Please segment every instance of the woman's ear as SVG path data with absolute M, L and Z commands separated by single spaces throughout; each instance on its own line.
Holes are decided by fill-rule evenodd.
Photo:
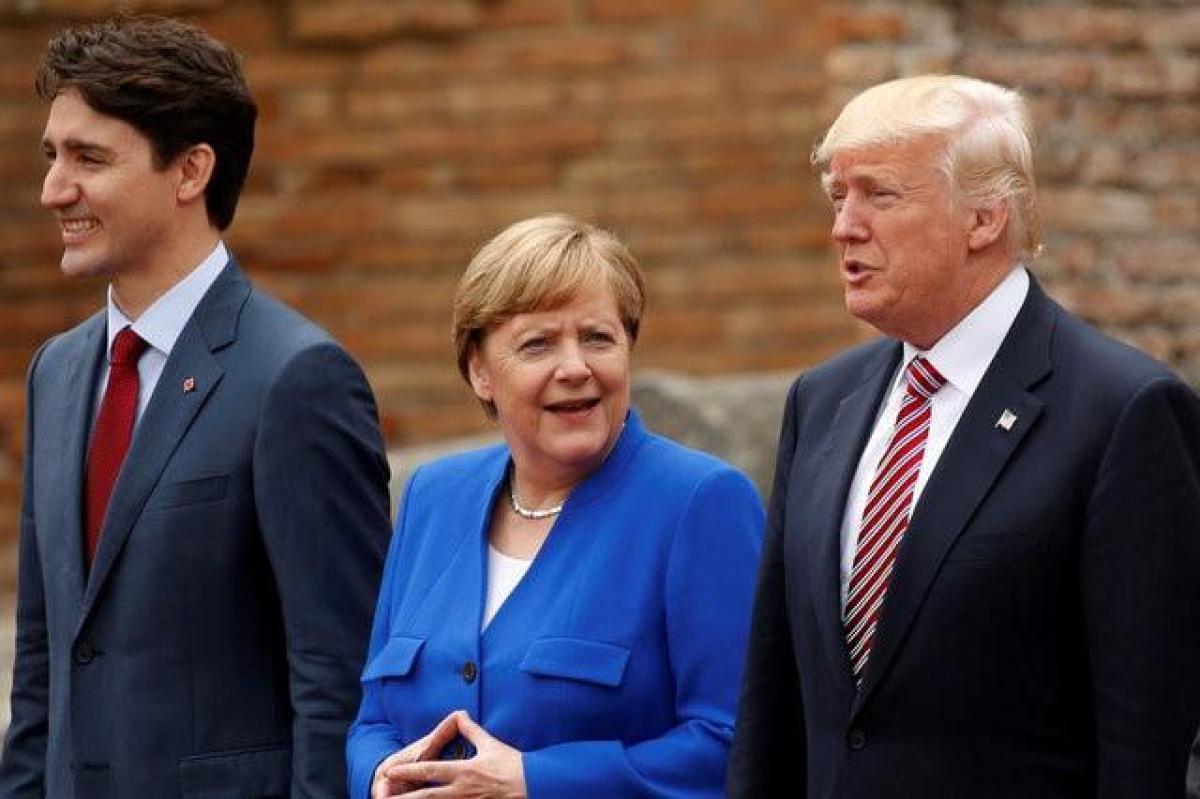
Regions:
M 490 373 L 481 355 L 479 346 L 474 346 L 471 351 L 468 360 L 468 371 L 470 382 L 474 392 L 479 399 L 486 402 L 492 401 L 492 388 L 490 382 Z

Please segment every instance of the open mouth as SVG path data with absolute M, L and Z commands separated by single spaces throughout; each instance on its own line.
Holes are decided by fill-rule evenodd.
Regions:
M 598 398 L 584 399 L 559 402 L 546 405 L 545 409 L 551 412 L 565 415 L 585 413 L 598 405 L 601 400 Z
M 76 238 L 85 236 L 99 229 L 100 225 L 98 219 L 90 218 L 66 218 L 60 219 L 60 228 L 65 238 Z

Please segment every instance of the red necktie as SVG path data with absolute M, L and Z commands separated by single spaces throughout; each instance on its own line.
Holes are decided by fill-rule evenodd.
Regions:
M 138 360 L 149 345 L 126 325 L 115 337 L 110 357 L 110 368 L 106 387 L 92 435 L 86 466 L 86 497 L 85 518 L 87 563 L 90 568 L 101 532 L 110 497 L 120 469 L 128 449 L 136 416 L 139 389 Z
M 923 458 L 931 416 L 931 397 L 945 384 L 945 378 L 923 357 L 917 356 L 905 370 L 907 390 L 891 437 L 871 484 L 860 527 L 850 579 L 844 622 L 852 669 L 856 683 L 860 683 L 871 651 L 877 622 L 894 566 L 897 548 L 909 523 L 915 487 Z

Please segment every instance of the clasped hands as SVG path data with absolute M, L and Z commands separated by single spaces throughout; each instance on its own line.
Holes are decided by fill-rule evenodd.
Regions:
M 441 797 L 445 799 L 526 799 L 526 790 L 521 753 L 492 736 L 472 719 L 466 711 L 458 710 L 445 717 L 430 733 L 384 759 L 376 769 L 371 789 L 371 799 L 385 799 L 396 796 L 418 799 Z M 439 760 L 442 750 L 459 735 L 471 743 L 476 751 L 475 757 L 463 760 Z

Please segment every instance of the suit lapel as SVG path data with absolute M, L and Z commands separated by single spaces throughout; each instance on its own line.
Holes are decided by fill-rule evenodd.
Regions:
M 857 698 L 856 709 L 865 702 L 884 675 L 895 656 L 948 551 L 966 528 L 969 520 L 1041 414 L 1044 403 L 1029 390 L 1052 369 L 1049 352 L 1054 323 L 1048 299 L 1031 280 L 1029 294 L 1010 331 L 960 419 L 913 513 L 910 526 L 902 541 L 862 687 Z M 1008 430 L 997 422 L 1006 410 L 1017 418 Z
M 213 353 L 227 345 L 236 337 L 237 317 L 251 289 L 232 260 L 201 301 L 174 346 L 136 431 L 113 491 L 92 569 L 85 588 L 81 621 L 88 615 L 102 586 L 109 575 L 159 478 L 201 408 L 222 379 L 223 369 Z
M 833 673 L 845 681 L 845 688 L 850 689 L 851 677 L 848 651 L 842 626 L 840 569 L 841 551 L 840 534 L 849 488 L 887 387 L 899 361 L 903 348 L 897 343 L 884 349 L 863 370 L 860 384 L 840 403 L 819 456 L 817 472 L 822 476 L 810 485 L 797 488 L 811 494 L 813 529 L 817 535 L 815 557 L 807 558 L 811 569 L 811 584 L 815 590 L 814 605 Z
M 78 601 L 84 590 L 84 571 L 83 558 L 84 542 L 82 501 L 84 488 L 85 464 L 97 380 L 105 353 L 105 314 L 100 312 L 85 323 L 74 349 L 68 356 L 71 366 L 60 375 L 61 382 L 57 394 L 63 398 L 59 428 L 61 463 L 57 478 L 63 488 L 50 490 L 53 495 L 62 497 L 62 518 L 60 527 L 67 545 L 43 549 L 43 557 L 57 557 L 56 571 L 62 576 L 56 584 L 68 587 L 74 600 Z

